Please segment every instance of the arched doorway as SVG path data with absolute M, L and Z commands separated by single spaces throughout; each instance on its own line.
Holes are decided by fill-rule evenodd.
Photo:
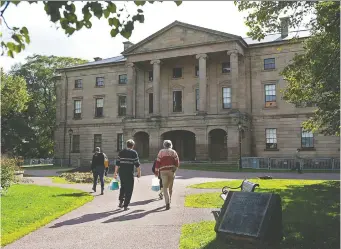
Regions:
M 141 132 L 143 131 L 135 133 L 134 137 L 135 145 L 135 149 L 138 153 L 140 158 L 145 159 L 147 159 L 149 156 L 149 135 L 145 132 Z
M 163 134 L 162 135 L 162 139 L 165 140 L 171 140 L 173 145 L 173 149 L 176 150 L 181 161 L 184 161 L 195 160 L 196 155 L 195 148 L 195 135 L 193 132 L 180 130 L 176 130 L 174 131 L 170 131 Z
M 225 160 L 227 159 L 227 132 L 221 129 L 214 129 L 209 132 L 209 155 L 210 159 L 214 161 Z

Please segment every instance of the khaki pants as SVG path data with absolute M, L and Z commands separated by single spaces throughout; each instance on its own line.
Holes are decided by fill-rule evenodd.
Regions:
M 172 198 L 173 185 L 175 177 L 175 172 L 174 172 L 170 170 L 166 171 L 162 171 L 160 172 L 163 185 L 163 191 L 165 199 L 165 203 L 168 204 L 170 204 L 171 196 Z

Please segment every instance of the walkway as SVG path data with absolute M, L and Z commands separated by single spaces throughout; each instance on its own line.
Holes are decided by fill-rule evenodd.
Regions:
M 105 195 L 101 196 L 96 193 L 93 201 L 67 214 L 4 248 L 9 249 L 35 249 L 39 248 L 50 249 L 110 249 L 114 248 L 127 249 L 133 248 L 138 249 L 178 249 L 181 228 L 183 224 L 205 220 L 215 220 L 210 209 L 184 208 L 184 198 L 186 194 L 198 192 L 197 190 L 184 188 L 188 185 L 196 183 L 226 179 L 239 179 L 255 177 L 258 173 L 228 173 L 179 170 L 177 176 L 171 210 L 165 211 L 164 201 L 155 199 L 157 194 L 150 190 L 152 175 L 150 175 L 151 165 L 143 165 L 142 172 L 144 176 L 135 181 L 135 187 L 131 205 L 128 211 L 117 208 L 118 202 L 118 192 L 106 190 Z M 339 179 L 339 174 L 318 174 L 274 173 L 272 177 L 281 178 L 326 179 Z M 51 179 L 42 177 L 32 177 L 35 183 L 41 185 L 80 189 L 86 191 L 91 189 L 91 185 L 71 184 L 52 184 Z M 166 234 L 161 241 L 161 234 Z

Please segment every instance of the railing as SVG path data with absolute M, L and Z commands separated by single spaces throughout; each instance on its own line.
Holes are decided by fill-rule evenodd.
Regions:
M 242 168 L 261 169 L 267 169 L 272 170 L 270 169 L 281 170 L 291 170 L 296 168 L 296 166 L 300 166 L 302 169 L 317 170 L 340 170 L 340 158 L 310 158 L 306 159 L 306 158 L 302 159 L 286 158 L 275 158 L 253 157 L 242 157 Z
M 66 159 L 59 159 L 55 158 L 55 159 L 48 158 L 46 159 L 24 159 L 20 166 L 28 167 L 39 166 L 48 166 L 67 167 L 76 167 L 80 166 L 80 159 L 72 159 L 71 157 L 70 162 L 68 158 Z

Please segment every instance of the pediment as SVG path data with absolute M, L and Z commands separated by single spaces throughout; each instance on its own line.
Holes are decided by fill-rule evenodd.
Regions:
M 177 90 L 183 90 L 185 87 L 183 85 L 177 84 L 171 84 L 170 87 L 171 89 L 175 90 L 179 89 Z
M 140 42 L 129 48 L 121 54 L 128 55 L 126 54 L 144 53 L 161 50 L 168 49 L 199 45 L 204 44 L 217 43 L 221 42 L 234 40 L 241 39 L 241 37 L 221 32 L 200 27 L 176 21 L 171 24 Z
M 153 87 L 148 87 L 150 88 L 146 89 L 146 93 L 153 93 Z

